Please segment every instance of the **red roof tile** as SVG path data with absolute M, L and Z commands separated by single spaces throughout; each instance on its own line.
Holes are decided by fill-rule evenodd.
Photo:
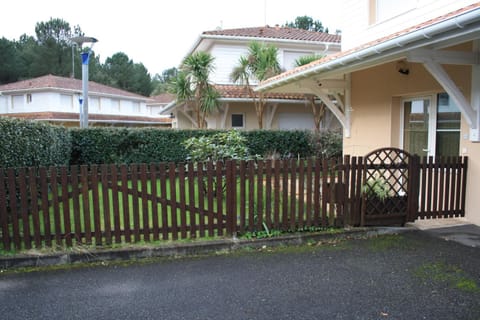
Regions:
M 29 113 L 18 113 L 0 114 L 0 116 L 5 117 L 19 118 L 23 119 L 40 120 L 56 120 L 75 121 L 79 121 L 79 113 L 57 112 L 31 112 Z M 172 119 L 165 117 L 153 117 L 131 116 L 114 115 L 94 114 L 89 114 L 89 120 L 96 121 L 102 121 L 106 122 L 110 121 L 121 122 L 144 122 L 154 124 L 170 124 L 172 121 Z
M 273 39 L 293 40 L 306 41 L 340 43 L 341 39 L 341 36 L 320 32 L 311 31 L 300 29 L 285 27 L 274 27 L 266 26 L 264 27 L 257 27 L 245 28 L 231 29 L 207 31 L 203 32 L 202 35 L 206 35 L 232 37 L 258 38 Z
M 175 95 L 173 94 L 168 93 L 165 93 L 154 96 L 149 97 L 154 101 L 151 102 L 161 104 L 166 104 L 172 102 L 174 99 L 175 101 Z
M 261 83 L 262 86 L 289 76 L 297 74 L 314 67 L 330 61 L 344 57 L 385 42 L 410 33 L 436 24 L 455 17 L 467 12 L 480 8 L 480 1 L 471 5 L 438 17 L 410 27 L 400 31 L 364 44 L 346 51 L 342 51 L 337 53 L 326 56 L 323 58 L 285 72 L 281 74 L 268 79 Z
M 35 78 L 2 85 L 0 85 L 0 91 L 14 91 L 19 90 L 40 89 L 53 88 L 57 89 L 74 90 L 81 92 L 82 88 L 82 81 L 78 79 L 50 75 L 48 75 Z M 149 100 L 149 98 L 140 95 L 116 88 L 90 81 L 89 82 L 89 92 L 94 93 L 112 95 L 134 98 L 138 99 Z
M 246 87 L 241 85 L 215 85 L 215 87 L 220 93 L 222 98 L 239 99 L 249 99 L 251 98 L 248 91 Z M 303 94 L 276 93 L 268 93 L 264 96 L 268 99 L 296 100 L 304 100 L 305 98 Z M 258 93 L 256 93 L 256 97 L 258 97 Z

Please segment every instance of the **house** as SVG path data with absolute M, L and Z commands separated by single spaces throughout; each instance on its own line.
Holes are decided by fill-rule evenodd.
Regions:
M 327 57 L 268 79 L 258 86 L 257 90 L 275 93 L 311 93 L 322 99 L 343 125 L 343 153 L 355 156 L 362 156 L 375 149 L 383 147 L 396 147 L 421 156 L 469 156 L 465 208 L 466 219 L 480 225 L 480 196 L 480 136 L 480 3 L 462 0 L 450 1 L 405 0 L 400 2 L 384 0 L 356 1 L 344 1 L 349 10 L 342 11 L 343 18 L 348 22 L 342 29 L 342 52 Z M 333 99 L 332 92 L 341 99 Z
M 160 115 L 168 104 L 175 100 L 175 96 L 173 94 L 167 93 L 163 93 L 158 95 L 152 96 L 150 97 L 150 101 L 146 104 L 148 111 L 148 113 L 152 116 L 156 116 Z
M 206 31 L 202 33 L 192 47 L 187 56 L 199 51 L 209 52 L 214 58 L 215 68 L 210 79 L 220 93 L 221 108 L 207 118 L 208 127 L 222 129 L 238 128 L 247 129 L 257 129 L 258 125 L 254 105 L 251 98 L 243 86 L 234 84 L 230 79 L 230 74 L 238 63 L 240 57 L 248 55 L 248 47 L 252 40 L 273 45 L 278 48 L 278 60 L 283 70 L 293 69 L 295 60 L 302 56 L 311 55 L 329 55 L 340 51 L 340 36 L 324 33 L 292 28 L 264 26 L 260 27 Z M 268 101 L 264 121 L 264 128 L 285 129 L 315 129 L 311 106 L 306 102 L 304 94 L 291 95 L 275 94 L 267 97 Z M 172 126 L 180 128 L 192 128 L 197 125 L 191 110 L 188 106 L 173 102 L 164 109 L 163 113 L 169 115 L 171 112 L 175 120 Z M 339 124 L 331 114 L 327 114 L 323 121 L 323 127 L 334 128 L 339 128 Z
M 80 105 L 79 100 L 82 90 L 82 81 L 77 79 L 61 77 L 52 75 L 47 75 L 36 78 L 0 85 L 0 116 L 12 117 L 42 121 L 69 126 L 79 126 L 79 113 Z M 97 83 L 89 80 L 89 126 L 140 126 L 171 127 L 171 119 L 153 112 L 155 101 L 147 97 Z

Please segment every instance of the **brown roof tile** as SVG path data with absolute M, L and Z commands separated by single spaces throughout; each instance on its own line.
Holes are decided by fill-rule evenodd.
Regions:
M 215 87 L 220 93 L 222 98 L 245 99 L 249 99 L 250 97 L 249 93 L 246 87 L 241 85 L 215 85 Z M 276 93 L 268 93 L 264 96 L 268 99 L 274 99 L 295 100 L 303 100 L 305 99 L 303 94 Z M 256 93 L 256 97 L 258 97 L 258 93 Z
M 209 35 L 231 37 L 259 38 L 292 40 L 309 41 L 321 42 L 340 43 L 341 39 L 341 36 L 320 32 L 311 31 L 300 29 L 285 27 L 274 27 L 266 26 L 264 27 L 257 27 L 245 28 L 231 29 L 207 31 L 203 32 L 202 35 Z
M 149 97 L 154 101 L 151 102 L 161 104 L 166 104 L 172 102 L 174 99 L 175 101 L 175 95 L 173 94 L 168 93 L 165 93 L 154 96 Z
M 78 79 L 50 75 L 48 75 L 26 80 L 11 83 L 3 85 L 0 85 L 0 91 L 10 91 L 34 89 L 42 89 L 51 88 L 81 91 L 82 89 L 82 81 Z M 138 99 L 149 100 L 149 98 L 140 95 L 116 88 L 90 81 L 89 82 L 89 92 L 92 93 L 104 94 L 120 96 L 134 98 Z
M 31 112 L 29 113 L 18 113 L 0 114 L 1 117 L 8 117 L 25 119 L 38 120 L 56 120 L 75 121 L 79 121 L 79 117 L 78 113 L 58 112 Z M 114 115 L 94 114 L 89 114 L 89 120 L 98 121 L 135 122 L 145 122 L 155 124 L 170 124 L 172 121 L 172 119 L 165 117 L 153 117 L 131 116 Z
M 461 14 L 480 8 L 480 2 L 478 2 L 468 6 L 438 17 L 410 27 L 400 31 L 378 39 L 374 40 L 351 49 L 326 56 L 323 58 L 310 63 L 290 70 L 268 79 L 262 82 L 262 85 L 293 75 L 330 61 L 350 55 L 359 51 L 382 43 L 424 28 L 434 25 L 441 22 L 455 17 Z

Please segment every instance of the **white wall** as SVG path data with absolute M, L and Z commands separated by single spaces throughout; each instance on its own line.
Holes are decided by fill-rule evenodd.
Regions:
M 346 0 L 342 2 L 344 6 L 341 17 L 342 21 L 341 25 L 342 35 L 342 50 L 347 50 L 368 42 L 387 36 L 410 27 L 451 12 L 477 2 L 473 0 L 410 0 L 406 3 L 403 1 L 383 0 L 388 1 L 389 7 L 398 6 L 397 15 L 383 21 L 376 21 L 374 16 L 375 12 L 376 0 Z
M 29 102 L 27 98 L 28 93 L 12 95 L 4 93 L 0 98 L 0 113 L 17 113 L 40 112 L 66 112 L 79 113 L 79 104 L 78 95 L 65 93 L 53 92 L 35 92 L 30 94 L 32 98 Z M 122 100 L 117 98 L 103 97 L 92 95 L 89 100 L 89 112 L 99 114 L 111 114 L 124 115 L 147 116 L 151 115 L 150 111 L 147 107 L 146 102 L 142 102 L 129 100 Z

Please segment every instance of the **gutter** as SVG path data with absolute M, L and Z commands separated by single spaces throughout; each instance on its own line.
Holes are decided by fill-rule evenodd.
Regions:
M 276 98 L 278 99 L 267 99 L 266 98 L 267 102 L 274 103 L 281 103 L 300 104 L 304 104 L 306 100 L 302 99 L 280 99 Z M 252 102 L 252 98 L 221 98 L 217 100 L 221 101 L 219 102 Z M 161 114 L 165 114 L 172 111 L 177 105 L 176 101 L 172 101 L 167 105 L 165 107 L 160 113 Z
M 351 53 L 329 61 L 324 62 L 301 71 L 269 82 L 259 84 L 253 91 L 268 91 L 278 87 L 300 79 L 312 76 L 324 72 L 351 68 L 352 66 L 365 64 L 374 61 L 376 57 L 383 58 L 404 53 L 409 50 L 428 44 L 432 44 L 455 37 L 457 37 L 480 31 L 480 7 L 460 15 L 397 37 L 378 44 Z M 448 34 L 452 30 L 454 31 L 463 30 L 453 35 Z

